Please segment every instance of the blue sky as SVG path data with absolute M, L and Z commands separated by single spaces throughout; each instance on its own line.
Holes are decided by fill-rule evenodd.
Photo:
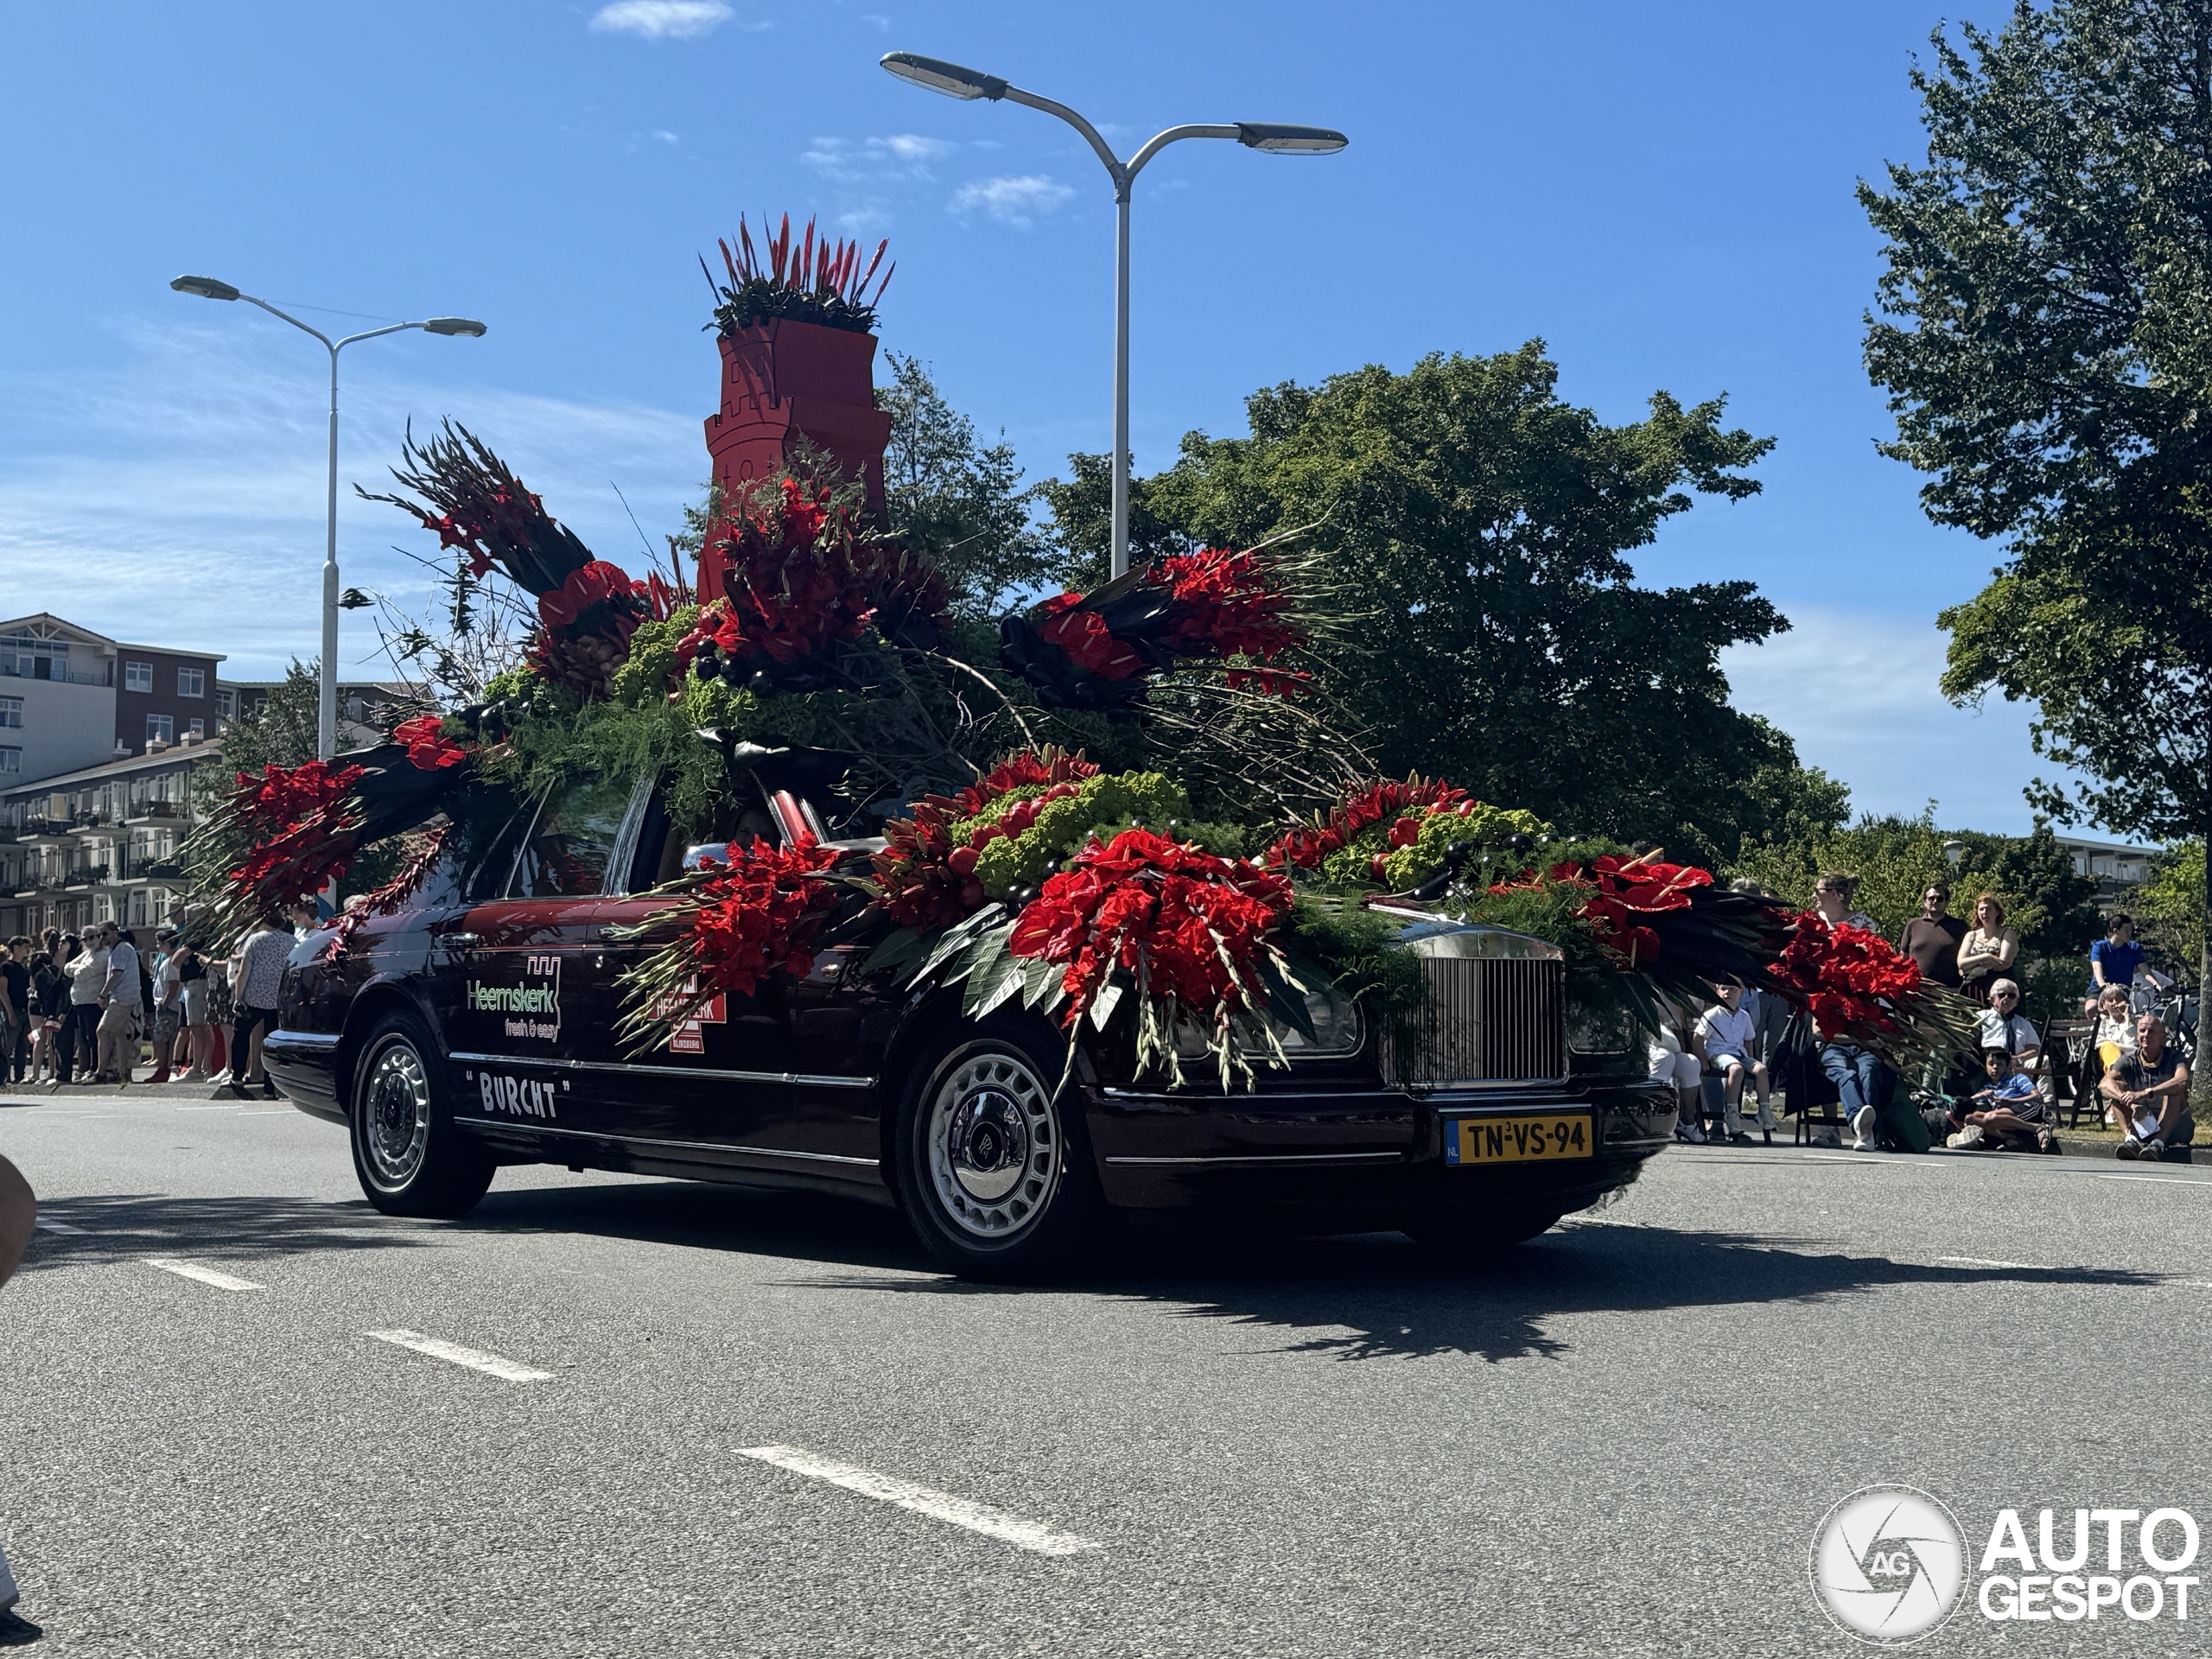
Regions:
M 404 334 L 348 350 L 341 477 L 376 484 L 404 428 L 452 413 L 478 429 L 605 557 L 640 558 L 617 485 L 656 543 L 707 473 L 699 427 L 716 388 L 697 254 L 746 213 L 791 211 L 893 245 L 882 340 L 927 360 L 954 403 L 1013 442 L 1033 478 L 1108 443 L 1112 211 L 1103 172 L 1071 131 L 1033 111 L 931 97 L 874 67 L 893 48 L 967 61 L 1084 110 L 1123 149 L 1178 121 L 1290 120 L 1341 127 L 1353 143 L 1332 159 L 1270 159 L 1218 143 L 1172 148 L 1140 181 L 1135 252 L 1134 442 L 1140 472 L 1167 463 L 1183 431 L 1240 432 L 1244 394 L 1274 381 L 1548 340 L 1569 398 L 1625 421 L 1660 387 L 1690 401 L 1726 392 L 1734 420 L 1778 440 L 1755 501 L 1701 504 L 1635 558 L 1646 582 L 1751 577 L 1794 620 L 1791 633 L 1728 659 L 1738 703 L 1774 718 L 1866 809 L 1915 810 L 1933 797 L 1947 824 L 2024 830 L 2020 786 L 2037 769 L 2019 709 L 1952 711 L 1939 698 L 1937 610 L 1982 585 L 1998 550 L 1926 524 L 1912 474 L 1873 453 L 1889 418 L 1859 363 L 1878 257 L 1852 186 L 1922 146 L 1906 71 L 1940 15 L 1933 4 L 1306 3 L 900 4 L 895 0 L 632 0 L 615 5 L 385 0 L 374 8 L 123 0 L 72 6 L 16 3 L 0 10 L 0 168 L 12 234 L 0 340 L 0 613 L 48 608 L 113 634 L 225 650 L 234 675 L 266 676 L 315 646 L 321 532 L 322 366 L 318 346 L 262 314 L 170 294 L 171 275 L 207 271 L 340 327 L 451 311 L 487 321 L 481 341 Z M 392 550 L 406 526 L 390 509 L 348 502 L 340 522 L 346 582 L 407 597 L 421 574 Z M 349 673 L 374 650 L 362 613 L 346 636 Z

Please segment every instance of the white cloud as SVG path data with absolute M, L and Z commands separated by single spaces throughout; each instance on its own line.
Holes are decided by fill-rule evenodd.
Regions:
M 969 182 L 957 191 L 949 207 L 951 213 L 964 215 L 979 211 L 1018 228 L 1028 228 L 1033 214 L 1048 212 L 1073 194 L 1071 188 L 1045 175 L 997 176 Z
M 170 326 L 125 332 L 126 356 L 105 373 L 0 373 L 0 586 L 18 612 L 45 608 L 111 635 L 227 652 L 226 675 L 264 677 L 316 651 L 325 481 L 323 372 L 287 338 L 252 339 L 245 329 Z M 379 359 L 382 340 L 348 356 L 341 393 L 340 554 L 346 584 L 384 593 L 418 613 L 433 603 L 434 575 L 393 548 L 429 555 L 432 543 L 392 508 L 357 499 L 352 485 L 385 490 L 408 421 L 420 437 L 449 413 L 481 435 L 599 555 L 641 575 L 647 556 L 608 480 L 618 483 L 652 537 L 677 528 L 708 470 L 696 411 L 569 402 L 427 378 L 467 367 L 431 354 L 466 351 L 470 344 L 399 336 Z M 348 673 L 377 664 L 372 611 L 346 613 L 340 656 Z M 121 583 L 85 583 L 74 574 L 123 563 L 139 575 Z
M 952 153 L 957 146 L 945 141 L 912 134 L 896 134 L 855 140 L 834 137 L 815 137 L 799 159 L 833 181 L 848 184 L 876 183 L 902 181 L 930 181 L 933 176 L 927 165 Z
M 652 40 L 701 38 L 732 18 L 732 9 L 721 0 L 616 0 L 601 9 L 591 20 L 589 28 L 601 32 L 630 32 Z
M 1948 638 L 1924 616 L 1792 607 L 1792 630 L 1761 645 L 1730 647 L 1721 657 L 1735 707 L 1765 716 L 1791 737 L 1804 764 L 1820 766 L 1851 786 L 1854 811 L 1916 813 L 1932 798 L 1945 825 L 2024 833 L 2031 818 L 2020 791 L 2036 775 L 2056 780 L 2060 771 L 2034 754 L 2028 736 L 2029 709 L 1993 698 L 1980 710 L 1954 708 L 1938 690 Z

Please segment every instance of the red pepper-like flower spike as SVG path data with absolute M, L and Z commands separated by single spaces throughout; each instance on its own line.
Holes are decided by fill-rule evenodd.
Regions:
M 445 734 L 441 716 L 425 714 L 402 722 L 391 732 L 391 741 L 406 747 L 410 764 L 424 771 L 440 770 L 460 764 L 467 759 L 467 747 Z

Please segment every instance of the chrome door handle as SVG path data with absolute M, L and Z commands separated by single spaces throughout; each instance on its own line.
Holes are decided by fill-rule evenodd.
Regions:
M 474 932 L 465 931 L 453 931 L 444 933 L 440 936 L 442 943 L 450 948 L 467 948 L 474 946 L 481 943 L 481 935 Z

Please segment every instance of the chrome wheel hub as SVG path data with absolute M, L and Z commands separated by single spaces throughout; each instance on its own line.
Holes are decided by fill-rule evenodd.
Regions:
M 1024 1059 L 999 1052 L 978 1055 L 959 1063 L 942 1081 L 931 1099 L 926 1130 L 931 1186 L 944 1213 L 958 1229 L 976 1237 L 998 1239 L 1020 1232 L 1042 1212 L 1061 1172 L 1062 1146 L 1050 1089 Z
M 402 1042 L 384 1049 L 374 1058 L 363 1097 L 363 1145 L 380 1184 L 395 1187 L 405 1185 L 419 1173 L 427 1147 L 430 1115 L 430 1092 L 424 1065 L 411 1046 Z

